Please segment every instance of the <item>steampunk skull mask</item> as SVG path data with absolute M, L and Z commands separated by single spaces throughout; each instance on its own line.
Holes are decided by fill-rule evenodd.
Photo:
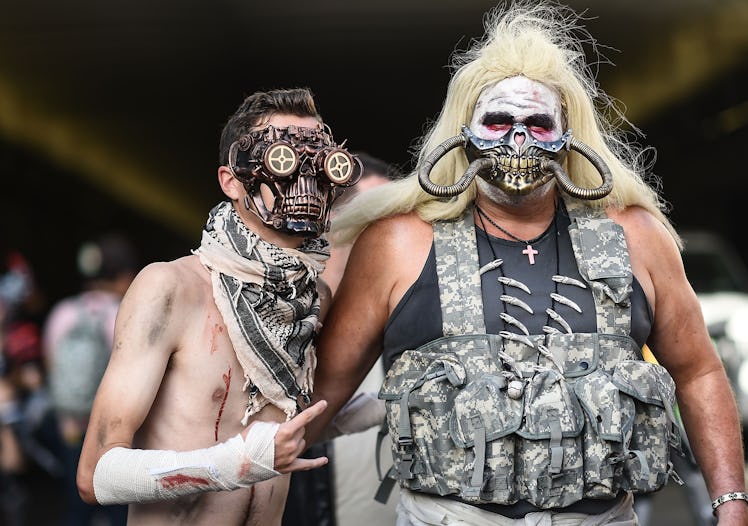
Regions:
M 332 203 L 343 188 L 351 186 L 359 180 L 363 171 L 360 161 L 341 145 L 336 144 L 328 126 L 323 129 L 292 126 L 280 128 L 269 125 L 265 128 L 245 134 L 230 146 L 228 158 L 229 167 L 237 178 L 243 183 L 253 205 L 250 209 L 267 225 L 281 231 L 300 236 L 319 236 L 330 228 L 329 214 Z M 272 206 L 268 207 L 262 195 L 263 185 L 272 192 Z
M 612 184 L 609 170 L 601 158 L 587 146 L 574 138 L 570 129 L 563 133 L 562 105 L 557 93 L 545 85 L 522 76 L 516 76 L 505 79 L 486 89 L 479 97 L 469 126 L 463 126 L 461 134 L 446 141 L 425 159 L 419 171 L 419 180 L 424 190 L 434 195 L 446 197 L 456 195 L 467 189 L 476 175 L 510 195 L 526 195 L 555 177 L 562 189 L 574 197 L 582 199 L 599 199 L 611 192 Z M 459 146 L 464 147 L 470 165 L 461 179 L 453 185 L 441 186 L 434 184 L 429 177 L 432 166 L 450 150 Z M 603 178 L 603 185 L 593 189 L 581 188 L 573 184 L 561 165 L 569 150 L 578 151 L 594 165 Z

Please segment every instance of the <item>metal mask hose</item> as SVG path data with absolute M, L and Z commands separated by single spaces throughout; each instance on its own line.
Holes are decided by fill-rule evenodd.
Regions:
M 451 185 L 443 186 L 433 183 L 430 179 L 430 174 L 433 167 L 443 156 L 451 150 L 457 147 L 465 147 L 467 140 L 464 135 L 457 135 L 446 140 L 432 151 L 424 160 L 418 171 L 418 176 L 420 185 L 427 193 L 440 197 L 450 197 L 458 194 L 466 190 L 476 175 L 478 168 L 471 170 L 476 161 L 473 162 L 459 181 Z M 491 163 L 493 162 L 489 159 L 484 159 Z
M 594 166 L 601 176 L 603 182 L 598 188 L 583 188 L 574 184 L 559 163 L 553 160 L 545 159 L 541 160 L 541 167 L 543 171 L 549 171 L 553 173 L 563 191 L 575 198 L 586 200 L 593 200 L 600 199 L 608 195 L 613 189 L 612 175 L 607 165 L 602 158 L 587 145 L 573 137 L 569 141 L 569 149 L 579 152 L 582 155 Z

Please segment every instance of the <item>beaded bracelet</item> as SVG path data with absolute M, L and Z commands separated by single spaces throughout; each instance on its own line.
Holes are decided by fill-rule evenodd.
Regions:
M 730 492 L 720 496 L 712 501 L 712 506 L 713 512 L 716 516 L 716 510 L 718 507 L 726 502 L 734 500 L 743 500 L 748 502 L 748 495 L 744 492 L 740 491 L 738 492 Z

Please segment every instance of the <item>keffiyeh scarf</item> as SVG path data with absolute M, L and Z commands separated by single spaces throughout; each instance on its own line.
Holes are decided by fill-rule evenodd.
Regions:
M 316 279 L 329 255 L 328 243 L 323 239 L 308 239 L 297 249 L 282 248 L 265 241 L 245 226 L 230 202 L 224 201 L 212 209 L 202 235 L 200 247 L 194 251 L 211 274 L 214 300 L 222 316 L 245 377 L 244 390 L 248 390 L 248 406 L 241 424 L 247 425 L 248 418 L 270 403 L 282 409 L 289 420 L 298 412 L 298 397 L 308 398 L 313 386 L 313 374 L 316 363 L 313 341 L 320 311 Z

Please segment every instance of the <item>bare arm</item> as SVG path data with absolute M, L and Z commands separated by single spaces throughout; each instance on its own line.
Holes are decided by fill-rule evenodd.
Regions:
M 78 469 L 78 486 L 82 497 L 86 502 L 95 503 L 93 484 L 94 470 L 101 456 L 114 447 L 131 448 L 134 435 L 146 418 L 160 386 L 170 356 L 177 346 L 180 327 L 178 320 L 182 319 L 179 280 L 169 264 L 160 263 L 146 267 L 133 282 L 122 302 L 116 323 L 114 345 L 109 365 L 97 392 L 89 422 Z
M 345 272 L 322 330 L 320 342 L 317 349 L 318 362 L 315 377 L 314 400 L 327 400 L 329 405 L 325 413 L 308 428 L 310 444 L 319 439 L 324 428 L 355 391 L 382 352 L 383 331 L 390 314 L 410 285 L 417 279 L 428 253 L 432 238 L 431 227 L 412 214 L 380 221 L 368 227 L 361 235 L 353 247 Z
M 674 242 L 662 225 L 647 213 L 639 209 L 630 209 L 615 218 L 624 226 L 635 272 L 645 291 L 655 312 L 653 329 L 648 343 L 660 363 L 666 367 L 676 382 L 679 406 L 689 438 L 712 499 L 731 491 L 745 491 L 742 444 L 737 409 L 733 394 L 720 359 L 707 332 L 698 300 L 686 277 L 680 255 Z M 720 524 L 746 524 L 748 520 L 748 506 L 742 501 L 726 502 L 718 508 Z
M 163 380 L 169 359 L 179 350 L 186 330 L 200 318 L 205 299 L 190 292 L 197 289 L 194 275 L 178 264 L 156 264 L 148 267 L 136 278 L 122 303 L 118 317 L 113 355 L 96 397 L 79 465 L 78 478 L 79 491 L 86 502 L 114 503 L 147 502 L 207 491 L 231 490 L 247 486 L 283 473 L 314 468 L 326 464 L 327 458 L 297 459 L 304 448 L 305 425 L 324 409 L 325 403 L 312 406 L 289 422 L 282 423 L 254 422 L 238 435 L 211 447 L 185 451 L 132 449 L 133 437 L 148 416 Z M 189 480 L 191 484 L 175 484 L 177 480 Z

